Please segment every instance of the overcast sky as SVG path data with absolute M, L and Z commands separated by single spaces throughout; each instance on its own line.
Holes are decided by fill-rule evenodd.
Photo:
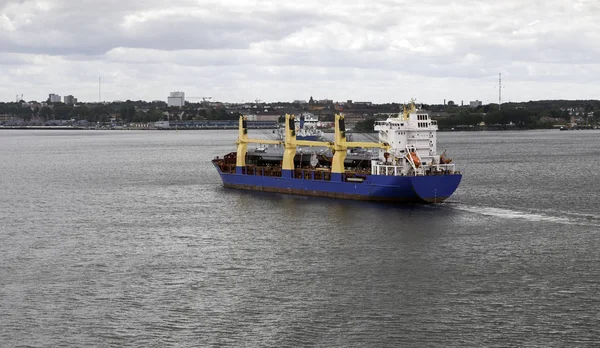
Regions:
M 212 97 L 217 101 L 238 102 L 259 99 L 266 101 L 289 101 L 307 98 L 383 102 L 404 102 L 412 98 L 424 103 L 442 103 L 444 99 L 458 102 L 478 99 L 486 103 L 498 101 L 498 74 L 502 72 L 504 101 L 523 101 L 545 99 L 600 99 L 600 3 L 596 0 L 502 0 L 473 1 L 423 0 L 416 1 L 302 0 L 213 1 L 199 0 L 0 0 L 0 101 L 13 101 L 18 93 L 28 100 L 45 100 L 49 93 L 73 95 L 83 101 L 98 101 L 98 76 L 102 78 L 102 100 L 165 100 L 170 91 L 183 90 L 187 97 Z

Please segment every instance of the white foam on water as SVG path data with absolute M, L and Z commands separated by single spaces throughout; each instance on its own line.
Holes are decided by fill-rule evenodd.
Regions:
M 502 218 L 507 219 L 517 219 L 535 222 L 544 222 L 573 225 L 594 226 L 600 227 L 600 216 L 596 216 L 589 214 L 583 214 L 579 215 L 570 213 L 566 214 L 557 215 L 534 212 L 522 211 L 503 208 L 480 206 L 475 206 L 458 204 L 454 204 L 450 206 L 453 209 L 470 212 L 482 215 Z

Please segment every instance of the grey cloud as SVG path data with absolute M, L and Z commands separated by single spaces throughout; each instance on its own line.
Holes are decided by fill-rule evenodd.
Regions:
M 183 12 L 173 15 L 165 14 L 135 22 L 129 27 L 123 25 L 126 18 L 135 18 L 137 12 L 141 18 L 145 15 L 140 5 L 135 8 L 117 5 L 118 2 L 111 1 L 117 10 L 109 12 L 106 5 L 89 2 L 89 6 L 58 6 L 50 12 L 35 14 L 29 24 L 23 25 L 17 31 L 0 33 L 0 44 L 5 52 L 16 52 L 61 55 L 75 54 L 94 55 L 102 54 L 116 47 L 151 48 L 167 50 L 194 49 L 236 49 L 247 48 L 251 43 L 266 40 L 278 40 L 303 26 L 323 20 L 324 18 L 305 10 L 286 9 L 280 12 L 264 10 L 259 8 L 249 12 L 234 11 L 222 5 L 214 4 L 203 5 L 209 10 L 201 14 L 192 11 L 200 6 L 189 7 L 191 14 Z M 159 9 L 164 8 L 162 1 Z
M 375 2 L 333 0 L 325 2 L 306 0 L 302 2 L 259 0 L 252 3 L 240 0 L 218 1 L 184 0 L 166 5 L 164 1 L 150 0 L 83 0 L 76 3 L 64 0 L 47 0 L 43 2 L 10 0 L 0 5 L 0 66 L 11 78 L 1 90 L 35 88 L 24 84 L 18 77 L 39 75 L 37 80 L 45 86 L 61 83 L 65 85 L 92 87 L 100 73 L 123 95 L 132 90 L 151 99 L 172 88 L 192 88 L 201 82 L 220 91 L 234 90 L 245 93 L 237 87 L 239 83 L 251 89 L 257 86 L 265 90 L 262 94 L 282 95 L 282 86 L 295 91 L 317 85 L 325 91 L 335 88 L 350 93 L 358 93 L 362 86 L 385 86 L 391 89 L 401 81 L 414 81 L 413 87 L 438 98 L 438 92 L 422 86 L 447 81 L 452 88 L 473 91 L 478 83 L 490 84 L 499 71 L 514 80 L 537 82 L 541 91 L 546 84 L 573 80 L 590 81 L 599 79 L 600 50 L 595 43 L 600 37 L 600 8 L 591 2 L 567 3 L 561 0 L 535 1 L 526 3 L 509 0 L 500 2 L 424 0 L 417 2 L 383 0 Z

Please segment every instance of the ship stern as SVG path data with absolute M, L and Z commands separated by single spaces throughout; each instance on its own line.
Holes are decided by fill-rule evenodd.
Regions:
M 448 175 L 418 176 L 412 177 L 411 183 L 413 191 L 418 198 L 423 202 L 428 203 L 437 203 L 442 202 L 452 195 L 460 184 L 462 178 L 462 174 L 446 174 Z

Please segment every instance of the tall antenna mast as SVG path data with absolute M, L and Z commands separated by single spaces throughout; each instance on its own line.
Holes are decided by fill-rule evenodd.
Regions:
M 99 104 L 101 101 L 101 78 L 99 75 L 99 81 L 98 79 L 99 83 Z
M 498 102 L 499 106 L 499 110 L 501 109 L 502 97 L 502 92 L 501 94 L 502 88 L 501 73 L 499 73 L 499 104 Z

